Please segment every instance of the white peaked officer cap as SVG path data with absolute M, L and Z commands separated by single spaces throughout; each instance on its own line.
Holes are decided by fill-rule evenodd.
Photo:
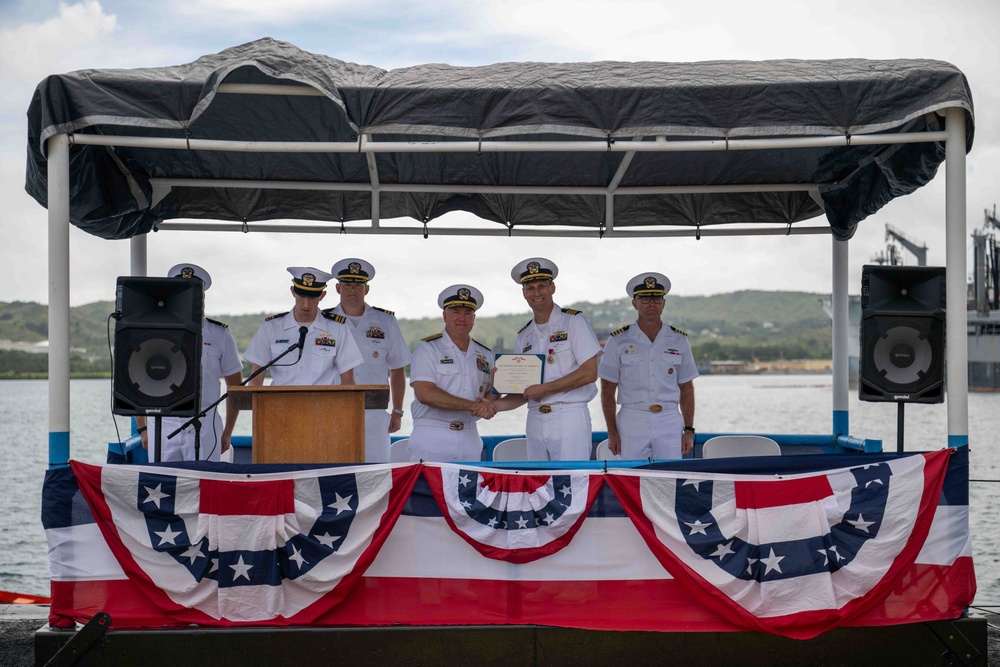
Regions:
M 313 267 L 289 267 L 286 269 L 292 276 L 292 281 L 295 292 L 303 296 L 307 296 L 318 297 L 325 288 L 327 283 L 334 277 L 330 274 Z
M 448 287 L 439 294 L 438 300 L 438 304 L 443 310 L 452 307 L 463 307 L 470 308 L 475 311 L 479 309 L 483 304 L 483 296 L 481 292 L 473 286 L 462 284 L 457 284 Z
M 331 268 L 331 272 L 336 279 L 342 283 L 366 283 L 375 277 L 375 268 L 368 262 L 359 258 L 345 258 L 335 263 Z
M 511 276 L 515 283 L 521 284 L 540 279 L 553 280 L 558 276 L 558 268 L 555 263 L 548 259 L 536 257 L 526 259 L 515 265 L 511 271 Z
M 176 278 L 200 278 L 204 284 L 204 290 L 208 290 L 212 283 L 211 278 L 207 271 L 197 265 L 189 263 L 183 263 L 173 266 L 167 273 L 167 277 Z
M 627 283 L 627 293 L 629 297 L 634 298 L 645 296 L 664 296 L 671 290 L 671 282 L 666 276 L 660 273 L 652 272 L 638 274 Z

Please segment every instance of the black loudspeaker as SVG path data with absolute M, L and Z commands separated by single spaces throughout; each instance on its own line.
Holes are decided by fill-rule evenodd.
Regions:
M 945 267 L 864 266 L 862 276 L 859 381 L 859 398 L 864 401 L 885 402 L 941 403 L 944 399 L 945 317 Z
M 196 279 L 119 277 L 117 283 L 116 316 L 118 320 L 115 328 L 112 413 L 120 415 L 195 416 L 200 410 L 202 328 L 204 313 L 204 283 Z

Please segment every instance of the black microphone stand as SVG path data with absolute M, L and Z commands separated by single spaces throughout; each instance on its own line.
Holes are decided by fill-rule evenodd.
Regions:
M 195 445 L 196 461 L 199 456 L 199 438 L 198 433 L 200 429 L 200 419 L 204 417 L 224 400 L 228 397 L 229 392 L 227 391 L 216 401 L 169 434 L 168 439 L 175 437 L 180 432 L 192 424 L 196 424 L 195 439 Z M 293 363 L 297 363 L 301 359 L 301 350 L 305 340 L 303 335 L 302 341 L 293 344 L 286 350 L 253 373 L 239 384 L 239 386 L 245 386 L 252 380 L 268 369 L 285 356 L 297 349 L 300 350 L 299 358 Z M 159 438 L 157 438 L 157 458 L 159 458 Z

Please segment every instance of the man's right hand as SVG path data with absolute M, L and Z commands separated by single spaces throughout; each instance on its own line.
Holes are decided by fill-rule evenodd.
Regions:
M 612 454 L 620 456 L 621 454 L 621 439 L 620 435 L 616 434 L 609 434 L 608 441 L 609 449 Z

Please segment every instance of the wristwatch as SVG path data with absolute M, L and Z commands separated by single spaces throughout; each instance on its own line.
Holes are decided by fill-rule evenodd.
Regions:
M 693 434 L 697 431 L 696 430 L 693 426 L 684 426 L 683 430 L 689 432 Z
M 404 412 L 402 409 L 394 409 L 391 411 L 393 415 L 399 416 L 403 416 Z

